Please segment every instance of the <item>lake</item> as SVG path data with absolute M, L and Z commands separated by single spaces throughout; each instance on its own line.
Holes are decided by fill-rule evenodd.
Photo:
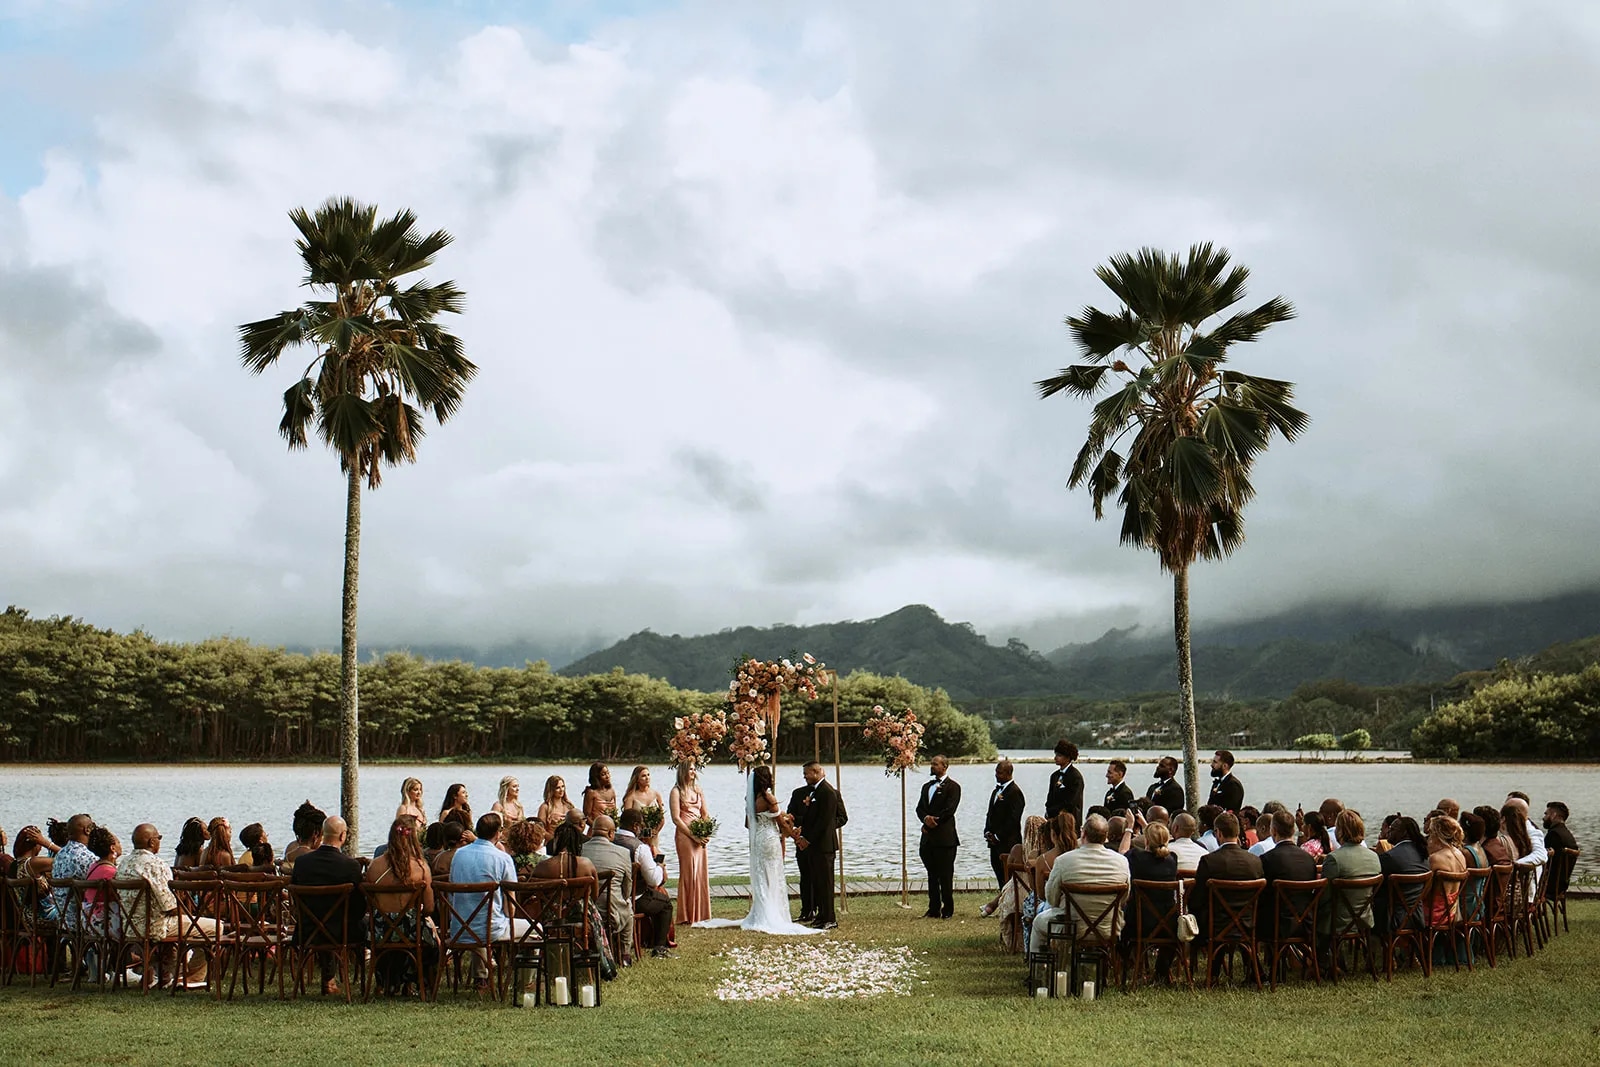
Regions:
M 293 810 L 306 798 L 330 813 L 338 812 L 339 770 L 332 765 L 96 765 L 0 765 L 0 823 L 12 837 L 21 826 L 86 811 L 115 831 L 127 847 L 133 825 L 149 820 L 163 831 L 169 851 L 185 818 L 227 815 L 236 833 L 249 822 L 262 822 L 278 852 L 293 840 L 289 828 Z M 1508 791 L 1518 789 L 1533 797 L 1536 820 L 1549 800 L 1563 800 L 1572 810 L 1571 826 L 1583 850 L 1579 871 L 1600 874 L 1595 842 L 1600 833 L 1600 776 L 1591 765 L 1347 763 L 1339 761 L 1292 763 L 1252 762 L 1295 753 L 1241 753 L 1236 773 L 1246 787 L 1246 802 L 1258 806 L 1270 798 L 1311 809 L 1331 795 L 1365 814 L 1372 835 L 1385 814 L 1400 810 L 1419 819 L 1444 796 L 1468 806 L 1502 803 Z M 547 775 L 562 774 L 575 798 L 587 779 L 587 765 L 426 765 L 372 765 L 362 771 L 362 851 L 367 852 L 385 838 L 403 778 L 414 775 L 424 782 L 426 810 L 437 811 L 449 783 L 465 782 L 475 814 L 489 810 L 502 775 L 518 776 L 529 810 L 536 810 Z M 851 818 L 843 834 L 848 877 L 897 877 L 900 869 L 900 785 L 876 766 L 845 765 L 841 787 Z M 710 810 L 723 824 L 709 851 L 712 875 L 745 874 L 744 781 L 731 763 L 708 767 L 702 776 Z M 978 877 L 990 874 L 982 831 L 993 765 L 956 765 L 950 774 L 965 790 L 959 813 L 958 877 Z M 1097 803 L 1105 789 L 1103 765 L 1091 761 L 1117 757 L 1129 762 L 1128 784 L 1140 795 L 1151 780 L 1156 753 L 1085 752 L 1080 768 L 1085 775 L 1087 804 Z M 1012 752 L 1018 763 L 1015 779 L 1028 800 L 1028 813 L 1042 812 L 1051 765 L 1048 752 Z M 777 771 L 780 800 L 802 781 L 799 765 L 783 765 Z M 919 875 L 915 818 L 909 815 L 908 865 L 914 878 Z M 927 772 L 918 770 L 906 782 L 907 807 L 912 809 Z M 654 780 L 665 797 L 673 780 L 671 768 L 652 767 Z M 633 765 L 613 766 L 619 796 Z M 661 842 L 671 858 L 670 831 Z

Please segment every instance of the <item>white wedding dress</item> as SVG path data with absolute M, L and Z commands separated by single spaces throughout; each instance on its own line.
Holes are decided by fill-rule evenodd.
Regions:
M 749 827 L 749 857 L 751 900 L 749 913 L 742 920 L 710 919 L 692 924 L 699 928 L 738 928 L 777 935 L 811 935 L 822 931 L 791 921 L 781 835 L 778 829 L 778 812 L 755 812 L 753 781 L 747 790 L 747 819 Z

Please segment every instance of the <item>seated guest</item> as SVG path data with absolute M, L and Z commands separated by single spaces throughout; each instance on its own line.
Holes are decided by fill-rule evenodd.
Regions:
M 1435 892 L 1432 897 L 1432 909 L 1428 918 L 1431 923 L 1440 924 L 1458 916 L 1458 900 L 1461 883 L 1465 878 L 1467 867 L 1467 856 L 1463 853 L 1464 839 L 1460 824 L 1453 818 L 1441 812 L 1431 821 L 1427 836 L 1428 866 L 1434 872 L 1436 883 L 1442 875 L 1455 880 L 1447 892 Z
M 474 840 L 459 847 L 451 859 L 450 881 L 457 884 L 517 882 L 517 873 L 511 857 L 499 847 L 504 817 L 491 811 L 478 818 Z M 529 925 L 526 919 L 509 917 L 504 906 L 502 891 L 496 889 L 488 894 L 488 907 L 480 907 L 484 893 L 454 893 L 451 938 L 468 937 L 466 923 L 471 920 L 471 936 L 492 941 L 506 941 L 525 937 Z M 480 990 L 486 987 L 486 979 L 479 977 L 484 962 L 475 951 L 472 971 Z
M 143 880 L 150 887 L 147 895 L 133 890 L 119 890 L 123 935 L 132 938 L 166 939 L 177 935 L 179 924 L 178 903 L 170 887 L 174 871 L 158 854 L 161 837 L 152 824 L 146 823 L 136 827 L 132 835 L 133 851 L 124 856 L 118 864 L 115 877 L 119 881 Z M 217 920 L 207 915 L 192 918 L 195 932 L 208 935 L 216 933 Z M 206 963 L 203 956 L 197 956 L 185 978 L 190 981 L 203 980 Z M 147 971 L 151 961 L 144 961 Z M 142 895 L 145 906 L 140 907 Z
M 1312 881 L 1318 877 L 1316 858 L 1295 843 L 1296 825 L 1293 813 L 1281 808 L 1270 817 L 1269 833 L 1274 845 L 1260 857 L 1263 873 L 1268 882 L 1262 897 L 1262 903 L 1269 917 L 1267 933 L 1270 938 L 1305 936 L 1308 932 L 1298 928 L 1290 929 L 1288 916 L 1278 909 L 1274 883 L 1280 881 Z M 1303 895 L 1298 901 L 1290 900 L 1290 904 L 1298 903 L 1303 910 L 1308 905 L 1310 897 Z
M 293 885 L 314 886 L 357 885 L 364 879 L 361 864 L 341 851 L 348 833 L 345 821 L 338 816 L 327 816 L 320 830 L 321 846 L 301 854 L 295 861 L 291 881 Z M 306 901 L 307 910 L 320 919 L 328 934 L 349 944 L 361 944 L 364 940 L 364 916 L 359 899 L 353 907 L 349 898 L 313 898 Z M 318 952 L 323 995 L 332 995 L 340 992 L 334 973 L 334 958 L 332 952 Z M 297 925 L 295 933 L 296 943 L 305 944 L 322 935 L 308 923 Z
M 1240 825 L 1240 848 L 1248 849 L 1258 843 L 1259 839 L 1256 828 L 1262 814 L 1261 810 L 1248 805 L 1238 809 L 1237 814 Z
M 94 856 L 94 863 L 83 879 L 92 882 L 108 882 L 117 877 L 117 864 L 122 858 L 122 842 L 117 840 L 117 835 L 103 826 L 96 826 L 89 834 L 89 850 Z M 101 918 L 109 904 L 110 888 L 84 889 L 83 898 L 84 919 L 97 928 Z
M 1031 878 L 1033 889 L 1029 899 L 1024 902 L 1022 913 L 1022 926 L 1025 936 L 1030 937 L 1038 913 L 1046 908 L 1046 886 L 1055 862 L 1062 855 L 1075 849 L 1078 845 L 1075 816 L 1069 811 L 1062 810 L 1047 820 L 1041 842 L 1043 849 L 1032 863 Z
M 461 847 L 467 843 L 467 834 L 465 828 L 456 820 L 452 819 L 441 823 L 441 846 L 430 866 L 435 879 L 445 881 L 452 880 L 450 874 L 454 856 Z
M 30 926 L 36 923 L 54 923 L 59 917 L 54 895 L 50 892 L 47 880 L 53 861 L 49 854 L 50 844 L 38 827 L 29 825 L 19 831 L 13 849 L 15 855 L 8 878 L 32 877 L 38 885 L 36 915 L 22 917 L 24 924 Z
M 1328 825 L 1324 823 L 1322 815 L 1317 810 L 1304 814 L 1304 828 L 1300 841 L 1300 847 L 1308 854 L 1314 857 L 1327 856 L 1334 848 L 1330 837 Z
M 1207 804 L 1201 806 L 1198 810 L 1199 825 L 1201 833 L 1197 841 L 1209 852 L 1215 851 L 1219 844 L 1214 831 L 1215 818 L 1224 810 L 1216 805 Z
M 376 928 L 373 932 L 374 943 L 382 939 L 416 941 L 418 916 L 406 908 L 414 894 L 421 887 L 422 922 L 430 924 L 435 905 L 430 868 L 421 855 L 414 817 L 406 816 L 393 820 L 384 854 L 374 858 L 365 871 L 364 883 L 374 889 L 394 890 L 371 893 Z M 403 952 L 388 951 L 375 960 L 379 986 L 389 995 L 400 994 L 407 985 L 420 979 L 414 973 L 414 962 Z M 438 957 L 437 939 L 424 934 L 422 988 L 431 984 Z
M 1031 942 L 1032 952 L 1041 953 L 1046 950 L 1050 918 L 1067 910 L 1064 886 L 1070 884 L 1113 885 L 1127 886 L 1130 880 L 1129 863 L 1125 856 L 1107 847 L 1109 828 L 1107 820 L 1099 815 L 1090 815 L 1085 821 L 1082 843 L 1075 849 L 1060 855 L 1052 866 L 1046 885 L 1045 899 L 1048 907 L 1041 909 L 1035 917 Z M 1100 894 L 1086 894 L 1081 899 L 1081 907 L 1091 918 L 1097 915 L 1110 898 Z M 1096 931 L 1101 937 L 1114 938 L 1120 929 L 1121 915 L 1113 914 L 1106 917 L 1106 926 L 1097 927 Z M 1076 935 L 1081 936 L 1086 932 L 1079 930 Z
M 1356 879 L 1369 878 L 1382 873 L 1380 856 L 1364 844 L 1365 824 L 1357 810 L 1345 808 L 1337 816 L 1335 832 L 1340 845 L 1325 857 L 1322 867 L 1322 877 L 1330 882 L 1319 911 L 1319 930 L 1325 934 L 1331 932 L 1335 903 L 1340 907 L 1340 925 L 1344 925 L 1345 919 L 1356 902 L 1364 897 L 1364 891 L 1335 890 L 1331 884 L 1336 879 Z M 1373 921 L 1370 905 L 1364 902 L 1357 910 L 1356 919 L 1361 925 L 1371 928 Z
M 1256 842 L 1248 847 L 1248 852 L 1259 857 L 1272 850 L 1276 843 L 1272 830 L 1274 815 L 1264 813 L 1256 819 L 1255 824 Z
M 273 859 L 273 851 L 263 826 L 260 822 L 247 825 L 240 833 L 239 837 L 242 849 L 237 859 L 238 864 L 247 865 L 253 869 L 271 866 Z
M 617 932 L 620 959 L 633 959 L 632 936 L 632 906 L 633 892 L 632 873 L 634 857 L 627 849 L 614 843 L 615 823 L 609 815 L 599 814 L 594 817 L 591 824 L 593 833 L 582 849 L 582 856 L 591 861 L 600 877 L 611 876 L 608 898 L 600 903 L 611 929 Z
M 1009 952 L 1020 951 L 1026 927 L 1021 923 L 1021 914 L 1026 901 L 1034 894 L 1033 863 L 1046 848 L 1041 843 L 1048 824 L 1043 816 L 1034 815 L 1025 818 L 1022 841 L 1011 849 L 1007 857 L 1008 867 L 1013 870 L 1012 880 L 1016 885 L 1007 884 L 990 904 L 985 906 L 983 914 L 996 914 L 1000 921 L 1002 946 Z
M 1502 827 L 1515 844 L 1518 864 L 1535 868 L 1530 894 L 1537 888 L 1538 880 L 1542 878 L 1547 864 L 1548 854 L 1542 830 L 1534 824 L 1529 816 L 1529 801 L 1524 793 L 1512 792 L 1501 811 Z M 1507 823 L 1520 822 L 1523 831 L 1519 834 L 1511 834 Z M 1513 819 L 1509 813 L 1515 811 L 1517 817 Z
M 1145 847 L 1131 851 L 1127 855 L 1131 882 L 1144 881 L 1176 882 L 1178 878 L 1178 861 L 1168 848 L 1168 828 L 1164 823 L 1152 822 L 1145 828 Z M 1125 953 L 1131 951 L 1137 932 L 1152 933 L 1161 928 L 1162 919 L 1172 910 L 1175 895 L 1172 890 L 1149 890 L 1135 887 L 1128 901 L 1122 941 Z M 1170 982 L 1170 970 L 1175 954 L 1171 947 L 1158 949 L 1156 964 L 1158 982 Z
M 598 877 L 598 873 L 592 862 L 581 855 L 585 840 L 583 828 L 586 824 L 580 812 L 573 810 L 555 829 L 547 846 L 550 856 L 538 864 L 532 872 L 535 879 L 556 879 L 582 877 Z
M 431 866 L 438 853 L 443 847 L 442 839 L 443 829 L 443 822 L 433 822 L 427 826 L 422 838 L 423 854 L 425 859 Z
M 1213 827 L 1219 844 L 1217 849 L 1202 859 L 1196 870 L 1194 890 L 1190 902 L 1190 911 L 1196 916 L 1201 938 L 1210 937 L 1208 922 L 1211 918 L 1208 885 L 1211 880 L 1250 880 L 1263 878 L 1262 860 L 1240 846 L 1239 818 L 1232 813 L 1224 811 L 1216 817 Z M 1223 954 L 1219 953 L 1212 959 L 1213 973 L 1220 965 Z
M 532 871 L 546 857 L 541 853 L 547 836 L 544 824 L 537 817 L 524 819 L 510 827 L 505 834 L 506 851 L 511 856 L 520 882 L 533 878 Z
M 632 850 L 636 875 L 634 910 L 651 921 L 651 937 L 647 946 L 655 957 L 669 957 L 673 904 L 665 889 L 666 871 L 664 862 L 659 864 L 649 842 L 639 836 L 644 830 L 643 812 L 638 808 L 627 808 L 620 815 L 620 829 L 614 840 Z
M 1159 805 L 1148 805 L 1147 810 L 1141 812 L 1136 808 L 1132 816 L 1136 829 L 1132 842 L 1132 849 L 1143 849 L 1148 847 L 1145 838 L 1145 830 L 1152 824 L 1159 823 L 1167 827 L 1169 841 L 1171 834 L 1171 823 L 1168 809 Z
M 1131 848 L 1133 832 L 1133 827 L 1130 820 L 1120 815 L 1109 817 L 1108 822 L 1108 846 L 1125 855 Z
M 88 814 L 77 814 L 68 819 L 65 828 L 66 840 L 53 858 L 50 876 L 53 881 L 84 880 L 98 857 L 86 846 L 95 823 Z M 55 909 L 63 926 L 69 930 L 77 928 L 79 916 L 68 908 L 69 888 L 64 885 L 51 889 Z
M 1389 914 L 1387 877 L 1396 874 L 1417 874 L 1428 872 L 1427 843 L 1414 819 L 1400 814 L 1390 820 L 1386 840 L 1390 847 L 1380 855 L 1380 865 L 1387 882 L 1374 904 L 1376 927 L 1380 934 L 1388 932 L 1402 920 L 1403 916 Z M 1402 895 L 1407 910 L 1414 908 L 1421 896 L 1421 885 L 1406 886 Z
M 200 865 L 218 868 L 226 868 L 234 865 L 231 825 L 225 816 L 217 816 L 207 825 L 208 841 L 200 854 Z
M 1488 805 L 1483 805 L 1474 809 L 1473 814 L 1477 815 L 1484 823 L 1484 832 L 1481 844 L 1486 857 L 1491 866 L 1514 864 L 1516 858 L 1507 839 L 1502 833 L 1501 818 L 1498 810 Z
M 295 840 L 285 851 L 280 865 L 286 874 L 292 872 L 293 865 L 300 855 L 313 851 L 321 844 L 320 835 L 327 815 L 307 800 L 294 811 L 291 825 Z
M 1553 857 L 1556 849 L 1577 850 L 1577 843 L 1568 825 L 1569 809 L 1564 802 L 1557 800 L 1548 802 L 1544 815 L 1545 845 Z M 1553 884 L 1548 887 L 1550 893 L 1563 893 L 1567 891 L 1571 873 L 1570 869 L 1561 870 L 1560 884 Z M 1552 863 L 1553 870 L 1557 867 Z
M 1516 806 L 1522 817 L 1531 846 L 1531 852 L 1522 860 L 1537 866 L 1546 863 L 1548 855 L 1542 829 L 1531 820 L 1531 800 L 1525 792 L 1514 791 L 1508 794 L 1505 804 Z
M 1459 821 L 1459 818 L 1461 810 L 1458 802 L 1450 798 L 1440 799 L 1436 806 L 1437 811 Z
M 192 817 L 183 824 L 175 851 L 175 857 L 172 865 L 174 870 L 180 870 L 200 866 L 201 856 L 208 839 L 205 823 L 197 817 Z
M 1209 851 L 1193 838 L 1198 829 L 1198 823 L 1193 815 L 1183 811 L 1172 822 L 1172 838 L 1169 849 L 1177 859 L 1179 871 L 1194 871 L 1198 866 L 1199 860 Z

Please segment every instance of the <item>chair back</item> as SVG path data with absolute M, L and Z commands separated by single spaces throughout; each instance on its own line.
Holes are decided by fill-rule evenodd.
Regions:
M 361 887 L 367 905 L 369 944 L 374 957 L 387 950 L 421 951 L 424 941 L 424 929 L 427 913 L 423 904 L 428 885 L 405 886 L 394 883 L 382 886 L 364 882 Z
M 17 877 L 4 879 L 8 898 L 15 913 L 16 926 L 12 929 L 23 932 L 30 932 L 48 925 L 38 918 L 38 906 L 40 898 L 40 889 L 36 879 L 26 874 Z
M 354 918 L 350 904 L 357 887 L 353 882 L 326 886 L 298 885 L 291 883 L 286 888 L 295 919 L 294 942 L 302 946 L 346 946 L 360 942 L 360 925 Z
M 1434 879 L 1434 871 L 1412 873 L 1395 873 L 1385 876 L 1385 890 L 1389 929 L 1385 934 L 1394 931 L 1424 929 L 1428 924 L 1428 890 Z
M 290 884 L 287 878 L 241 874 L 225 874 L 219 881 L 221 911 L 230 929 L 230 940 L 277 941 L 286 924 L 285 892 Z
M 1433 879 L 1423 895 L 1422 909 L 1425 926 L 1435 929 L 1450 929 L 1458 920 L 1456 906 L 1468 877 L 1466 872 L 1459 874 L 1441 870 L 1433 871 Z
M 1557 848 L 1551 850 L 1548 869 L 1545 878 L 1547 899 L 1557 902 L 1565 899 L 1570 879 L 1580 855 L 1579 849 Z
M 1515 872 L 1513 864 L 1496 864 L 1491 867 L 1491 876 L 1486 888 L 1488 902 L 1486 910 L 1487 920 L 1492 924 L 1504 923 L 1510 920 L 1515 878 Z
M 1065 905 L 1064 912 L 1067 924 L 1073 933 L 1074 940 L 1080 944 L 1095 944 L 1109 947 L 1115 943 L 1119 935 L 1129 891 L 1128 884 L 1067 883 L 1061 887 Z
M 1336 878 L 1330 884 L 1331 895 L 1330 932 L 1335 937 L 1365 936 L 1372 924 L 1372 906 L 1384 883 L 1384 876 L 1379 874 L 1361 878 Z
M 1312 942 L 1322 897 L 1329 884 L 1324 878 L 1308 880 L 1293 880 L 1281 879 L 1272 883 L 1273 939 L 1279 942 L 1294 941 Z
M 1467 868 L 1460 896 L 1460 921 L 1463 926 L 1478 927 L 1485 925 L 1489 914 L 1491 889 L 1493 882 L 1491 868 L 1487 867 Z
M 152 929 L 153 922 L 162 916 L 155 906 L 153 888 L 148 881 L 142 878 L 117 878 L 107 883 L 114 893 L 121 922 L 119 936 L 123 941 L 139 941 L 159 938 L 162 934 Z
M 1207 881 L 1207 940 L 1213 943 L 1232 941 L 1250 943 L 1254 941 L 1259 900 L 1267 884 L 1265 878 L 1244 880 L 1212 879 Z
M 501 892 L 501 882 L 456 883 L 441 882 L 434 884 L 436 907 L 445 944 L 454 947 L 480 948 L 489 946 L 494 939 L 493 930 L 493 915 L 496 896 Z
M 1130 891 L 1129 918 L 1136 940 L 1148 943 L 1178 943 L 1177 925 L 1181 909 L 1181 881 L 1148 880 L 1136 879 L 1131 882 Z M 1169 902 L 1164 905 L 1159 902 L 1164 898 Z

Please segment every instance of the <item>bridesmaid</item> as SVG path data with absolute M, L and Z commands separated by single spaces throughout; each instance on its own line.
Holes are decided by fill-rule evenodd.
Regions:
M 711 915 L 705 839 L 691 833 L 689 827 L 691 822 L 707 815 L 703 794 L 698 786 L 698 770 L 689 763 L 678 765 L 676 784 L 670 793 L 670 814 L 676 828 L 675 840 L 679 870 L 676 923 L 689 924 L 709 919 Z
M 591 824 L 599 815 L 609 814 L 614 810 L 620 811 L 609 768 L 604 762 L 594 762 L 589 769 L 589 784 L 582 793 L 582 807 L 584 818 Z
M 651 773 L 648 767 L 641 765 L 634 768 L 621 804 L 622 809 L 636 808 L 642 811 L 650 807 L 658 807 L 664 815 L 666 806 L 659 792 L 651 787 Z M 658 843 L 660 832 L 659 826 L 652 836 L 643 839 L 650 845 L 653 853 L 659 853 Z
M 418 825 L 426 826 L 429 821 L 423 808 L 423 785 L 419 778 L 407 777 L 403 782 L 400 790 L 401 802 L 396 811 L 395 820 L 408 816 L 416 818 Z
M 507 827 L 512 826 L 524 820 L 526 816 L 525 810 L 520 801 L 520 784 L 514 776 L 505 776 L 500 781 L 497 799 L 491 809 L 503 816 Z

